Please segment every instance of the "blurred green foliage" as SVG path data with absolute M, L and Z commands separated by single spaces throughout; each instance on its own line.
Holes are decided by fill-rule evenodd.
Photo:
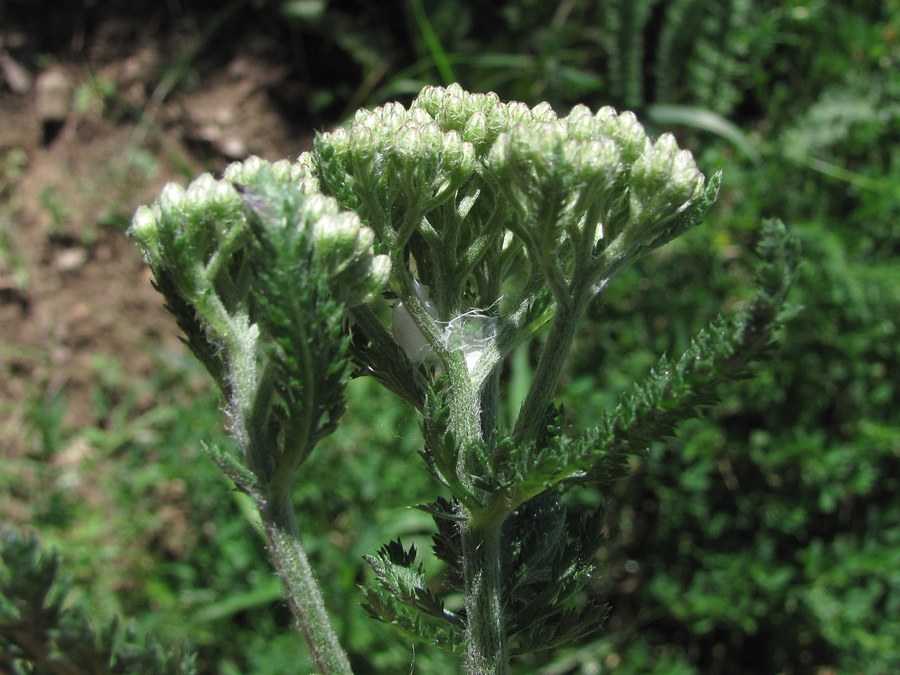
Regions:
M 594 308 L 578 339 L 560 400 L 569 415 L 589 424 L 665 352 L 677 357 L 695 332 L 723 308 L 736 308 L 750 296 L 749 255 L 763 217 L 781 217 L 802 240 L 805 260 L 792 300 L 796 310 L 771 361 L 751 379 L 720 389 L 721 403 L 654 451 L 608 494 L 580 494 L 570 508 L 606 501 L 608 542 L 598 553 L 605 573 L 593 590 L 613 606 L 606 633 L 595 644 L 522 663 L 520 672 L 719 673 L 840 671 L 878 673 L 900 671 L 900 352 L 896 317 L 900 316 L 900 154 L 900 4 L 895 0 L 730 0 L 503 2 L 270 0 L 254 6 L 294 36 L 294 66 L 309 85 L 310 119 L 337 119 L 362 103 L 376 104 L 453 76 L 469 91 L 495 90 L 506 100 L 633 107 L 652 125 L 655 104 L 680 105 L 727 119 L 755 152 L 756 160 L 688 115 L 676 129 L 706 173 L 724 169 L 723 195 L 705 225 L 627 271 Z M 99 380 L 94 403 L 107 422 L 100 428 L 69 432 L 59 422 L 67 401 L 57 396 L 36 400 L 30 426 L 35 471 L 72 448 L 91 447 L 101 505 L 77 498 L 77 487 L 47 478 L 33 508 L 33 528 L 59 551 L 87 609 L 101 622 L 119 613 L 136 617 L 139 630 L 193 643 L 201 672 L 303 673 L 309 667 L 241 495 L 231 491 L 199 449 L 199 438 L 225 443 L 218 403 L 196 367 L 161 354 L 159 375 L 145 383 Z M 387 635 L 360 608 L 363 556 L 399 532 L 421 552 L 429 549 L 428 517 L 409 508 L 427 495 L 414 421 L 405 405 L 365 381 L 355 381 L 344 426 L 309 461 L 299 493 L 304 541 L 355 667 L 361 672 L 449 672 L 441 657 Z M 521 354 L 506 375 L 513 384 L 529 372 Z M 428 577 L 440 585 L 438 566 L 430 564 Z

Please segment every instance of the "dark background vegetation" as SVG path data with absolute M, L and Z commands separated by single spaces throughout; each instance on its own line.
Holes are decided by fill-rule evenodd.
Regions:
M 664 352 L 677 355 L 695 332 L 720 311 L 735 311 L 750 295 L 750 255 L 762 218 L 781 217 L 802 242 L 805 262 L 791 300 L 794 314 L 770 360 L 747 380 L 722 388 L 720 403 L 634 465 L 634 474 L 606 494 L 581 493 L 584 503 L 606 502 L 608 536 L 593 591 L 613 607 L 605 632 L 579 649 L 541 655 L 519 665 L 520 672 L 884 673 L 900 671 L 900 433 L 897 318 L 900 314 L 900 4 L 895 0 L 612 0 L 608 1 L 274 0 L 130 2 L 5 0 L 0 15 L 0 390 L 2 394 L 0 520 L 37 533 L 46 547 L 57 547 L 73 588 L 68 602 L 85 607 L 100 625 L 119 614 L 132 618 L 138 631 L 194 645 L 202 673 L 305 673 L 309 668 L 247 506 L 199 450 L 199 438 L 224 441 L 219 403 L 207 376 L 187 356 L 123 233 L 135 205 L 152 200 L 166 180 L 184 180 L 253 152 L 270 159 L 295 156 L 317 131 L 340 123 L 359 106 L 409 99 L 424 85 L 450 83 L 534 104 L 546 99 L 563 113 L 575 103 L 633 109 L 653 132 L 673 131 L 708 173 L 725 170 L 723 195 L 703 226 L 644 260 L 609 287 L 581 331 L 560 396 L 571 418 L 586 426 Z M 359 672 L 455 672 L 441 654 L 398 638 L 365 617 L 356 586 L 366 578 L 362 556 L 398 534 L 428 550 L 429 519 L 410 507 L 433 490 L 416 454 L 418 433 L 410 410 L 366 381 L 354 381 L 345 427 L 315 453 L 296 492 L 304 536 L 341 635 Z M 47 112 L 48 72 L 63 93 L 64 113 Z M 511 382 L 528 374 L 527 352 L 520 352 L 507 375 Z

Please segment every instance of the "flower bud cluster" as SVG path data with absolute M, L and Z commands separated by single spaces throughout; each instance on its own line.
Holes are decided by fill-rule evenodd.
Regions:
M 562 118 L 546 102 L 532 107 L 518 102 L 501 102 L 496 94 L 472 94 L 455 85 L 425 88 L 408 108 L 396 103 L 357 113 L 350 127 L 318 137 L 314 153 L 300 160 L 319 180 L 323 190 L 357 212 L 385 244 L 402 249 L 418 230 L 429 247 L 417 251 L 428 259 L 416 261 L 429 270 L 439 270 L 441 278 L 457 278 L 475 268 L 469 251 L 477 244 L 485 262 L 512 258 L 517 245 L 553 284 L 558 301 L 579 275 L 597 276 L 574 285 L 584 288 L 601 288 L 605 283 L 605 274 L 696 222 L 714 198 L 715 186 L 707 186 L 690 153 L 679 149 L 669 134 L 653 143 L 633 113 L 606 107 L 594 112 L 584 106 L 576 106 Z M 439 295 L 441 311 L 450 315 L 472 304 Z M 444 208 L 450 198 L 455 200 L 456 209 Z
M 228 169 L 226 175 L 246 181 L 239 184 L 248 206 L 253 212 L 256 225 L 264 230 L 260 236 L 273 242 L 296 242 L 301 234 L 308 254 L 298 248 L 296 264 L 305 264 L 310 267 L 310 273 L 323 277 L 333 295 L 348 306 L 353 306 L 367 301 L 384 288 L 390 273 L 389 256 L 374 254 L 375 235 L 371 229 L 363 225 L 356 213 L 341 210 L 335 200 L 316 191 L 317 181 L 309 176 L 307 167 L 302 163 L 277 162 L 273 164 L 254 162 L 248 167 L 248 163 Z
M 636 203 L 645 211 L 649 208 L 659 209 L 673 206 L 678 207 L 700 195 L 704 185 L 704 178 L 696 166 L 689 151 L 679 149 L 672 134 L 664 134 L 642 154 L 634 164 L 631 175 L 633 186 L 632 193 Z
M 363 226 L 358 216 L 351 212 L 338 212 L 334 201 L 329 199 L 329 206 L 336 210 L 312 220 L 312 235 L 318 258 L 330 275 L 329 286 L 336 297 L 351 307 L 371 300 L 375 295 L 383 290 L 389 279 L 391 266 L 388 255 L 374 255 L 374 233 L 370 228 Z M 326 198 L 317 195 L 321 200 Z
M 329 276 L 328 285 L 341 300 L 352 305 L 364 302 L 384 287 L 390 272 L 389 257 L 374 254 L 374 233 L 362 224 L 355 213 L 340 211 L 336 201 L 317 192 L 317 182 L 303 163 L 292 163 L 286 160 L 270 163 L 256 157 L 228 166 L 221 181 L 203 173 L 185 189 L 174 183 L 168 184 L 154 205 L 139 207 L 128 232 L 141 248 L 144 256 L 156 275 L 170 275 L 185 297 L 215 289 L 222 275 L 229 275 L 250 235 L 247 216 L 252 211 L 266 227 L 292 227 L 306 230 L 321 273 Z M 279 213 L 279 205 L 271 203 L 277 199 L 287 200 L 293 212 L 287 217 Z
M 379 217 L 399 211 L 410 212 L 423 211 L 467 181 L 476 169 L 474 148 L 459 131 L 443 129 L 425 109 L 413 107 L 408 110 L 398 102 L 368 111 L 359 111 L 350 127 L 321 135 L 317 140 L 314 154 L 301 156 L 301 163 L 314 167 L 315 172 L 331 194 L 338 198 L 345 207 L 358 207 L 362 214 L 377 228 L 392 228 L 395 224 Z M 354 203 L 354 199 L 340 197 L 348 190 L 356 195 L 367 194 L 378 204 Z
M 145 258 L 154 271 L 175 266 L 180 262 L 187 264 L 201 260 L 205 263 L 226 243 L 235 240 L 235 228 L 240 226 L 241 198 L 232 184 L 215 180 L 210 174 L 203 174 L 192 182 L 187 189 L 175 183 L 167 184 L 158 200 L 150 206 L 141 206 L 135 214 L 129 233 L 141 248 Z
M 500 134 L 519 124 L 530 124 L 556 119 L 556 114 L 546 102 L 532 108 L 520 102 L 501 102 L 496 94 L 492 92 L 485 94 L 465 92 L 459 85 L 455 84 L 445 87 L 426 87 L 412 103 L 411 110 L 425 110 L 443 131 L 455 131 L 461 133 L 463 140 L 473 145 L 479 157 L 487 153 Z
M 641 251 L 655 242 L 661 228 L 692 209 L 704 210 L 705 179 L 698 169 L 690 152 L 679 149 L 671 134 L 664 134 L 654 144 L 631 112 L 617 113 L 613 108 L 605 107 L 594 113 L 584 106 L 576 106 L 565 118 L 553 119 L 545 112 L 545 121 L 518 124 L 499 136 L 488 153 L 486 172 L 520 211 L 525 227 L 533 232 L 533 241 L 561 243 L 565 239 L 572 240 L 573 245 L 595 245 L 595 255 L 600 253 L 621 235 L 629 251 Z M 550 222 L 533 214 L 553 214 Z M 573 222 L 584 236 L 573 236 Z M 570 277 L 570 271 L 562 270 L 563 276 Z

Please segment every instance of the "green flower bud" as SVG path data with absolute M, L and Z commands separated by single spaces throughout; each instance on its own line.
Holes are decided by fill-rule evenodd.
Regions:
M 303 202 L 303 216 L 306 221 L 316 222 L 329 217 L 336 213 L 337 209 L 334 201 L 330 198 L 320 194 L 312 194 Z
M 495 108 L 500 102 L 499 96 L 492 91 L 487 93 L 479 93 L 469 94 L 467 102 L 468 107 L 473 113 L 480 112 L 487 114 Z
M 391 131 L 399 128 L 407 122 L 408 118 L 407 112 L 404 106 L 398 102 L 393 102 L 376 109 L 373 118 L 376 122 L 376 126 L 383 127 L 385 131 Z
M 303 195 L 310 196 L 321 193 L 320 184 L 317 178 L 302 177 L 297 184 L 299 192 Z
M 441 142 L 441 155 L 444 162 L 444 166 L 448 169 L 460 163 L 464 156 L 464 143 L 460 134 L 455 131 L 451 131 L 442 135 Z
M 378 144 L 376 137 L 371 127 L 367 126 L 354 126 L 349 133 L 349 154 L 358 162 L 368 162 L 374 157 Z
M 435 86 L 425 86 L 421 91 L 411 105 L 411 110 L 420 109 L 426 111 L 433 119 L 440 109 L 443 100 L 444 92 L 443 88 Z
M 193 181 L 188 187 L 186 193 L 186 200 L 193 206 L 208 203 L 213 201 L 213 196 L 217 183 L 210 173 L 204 173 Z
M 377 255 L 372 258 L 369 273 L 369 275 L 373 289 L 379 292 L 384 289 L 389 280 L 391 271 L 391 263 L 389 255 Z
M 422 155 L 429 156 L 437 156 L 442 148 L 443 144 L 444 135 L 436 124 L 431 123 L 418 128 L 419 130 L 417 141 L 417 152 Z
M 490 139 L 490 133 L 488 127 L 487 117 L 484 112 L 478 111 L 471 116 L 466 123 L 462 135 L 463 139 L 477 147 L 486 144 Z
M 315 162 L 311 152 L 305 151 L 300 155 L 295 163 L 292 175 L 292 179 L 298 182 L 305 180 L 316 180 L 315 171 Z
M 423 126 L 431 124 L 434 124 L 434 119 L 427 111 L 421 108 L 411 108 L 407 114 L 407 123 L 417 126 Z
M 627 111 L 616 117 L 609 134 L 619 145 L 623 163 L 630 164 L 637 160 L 646 150 L 649 146 L 650 142 L 643 127 L 632 112 Z
M 375 124 L 375 115 L 372 111 L 365 109 L 359 109 L 354 115 L 352 126 L 370 126 Z
M 259 172 L 268 163 L 258 157 L 252 156 L 241 162 L 232 163 L 225 170 L 224 178 L 231 182 L 242 185 L 250 184 L 256 177 Z
M 493 107 L 485 112 L 486 116 L 490 142 L 493 142 L 502 133 L 507 132 L 510 128 L 506 105 L 498 101 Z
M 463 89 L 459 83 L 454 82 L 449 85 L 445 89 L 445 96 L 454 97 L 461 99 L 466 99 L 471 95 Z
M 556 120 L 557 116 L 551 105 L 547 102 L 541 102 L 532 109 L 531 113 L 535 121 L 542 122 Z
M 600 189 L 606 189 L 610 187 L 614 177 L 617 173 L 620 163 L 619 150 L 614 142 L 608 139 L 583 142 L 571 140 L 566 143 L 566 155 L 571 158 L 573 176 L 578 180 L 587 184 L 599 184 Z
M 137 242 L 146 261 L 152 266 L 158 264 L 160 255 L 159 246 L 158 213 L 148 206 L 140 206 L 134 215 L 128 232 L 129 236 Z
M 511 151 L 515 161 L 524 167 L 531 166 L 538 167 L 542 166 L 547 167 L 552 163 L 556 162 L 559 155 L 558 150 L 566 142 L 566 135 L 565 126 L 560 122 L 555 120 L 529 125 L 519 125 L 510 133 L 511 143 Z
M 164 213 L 180 213 L 186 210 L 187 203 L 187 198 L 185 190 L 182 186 L 176 183 L 169 183 L 164 187 L 159 200 L 160 209 Z
M 389 281 L 391 269 L 390 257 L 384 255 L 364 258 L 365 267 L 356 284 L 354 297 L 347 300 L 347 304 L 351 307 L 371 301 L 383 291 Z
M 344 128 L 338 128 L 335 131 L 321 135 L 317 140 L 316 147 L 321 152 L 327 148 L 331 156 L 344 157 L 350 152 L 351 146 L 351 141 L 350 136 Z
M 217 181 L 212 192 L 212 201 L 217 210 L 221 211 L 236 210 L 240 208 L 240 197 L 232 183 L 225 181 Z
M 681 150 L 676 153 L 672 168 L 672 182 L 676 189 L 683 195 L 685 200 L 698 198 L 702 192 L 705 184 L 705 178 L 696 165 L 692 153 L 686 150 Z
M 355 256 L 358 248 L 357 241 L 360 234 L 361 223 L 356 215 L 349 212 L 315 216 L 308 210 L 306 216 L 312 220 L 312 233 L 317 254 L 330 261 L 348 260 Z
M 503 133 L 495 140 L 490 149 L 486 161 L 486 174 L 502 180 L 510 168 L 511 148 L 512 144 L 509 133 Z
M 464 100 L 461 96 L 450 93 L 450 89 L 448 89 L 444 100 L 442 109 L 435 119 L 444 130 L 455 130 L 459 131 L 463 130 L 467 121 L 469 114 Z
M 453 131 L 443 134 L 441 155 L 443 172 L 450 175 L 451 180 L 458 184 L 470 176 L 475 170 L 475 150 L 472 143 L 464 142 L 459 133 Z
M 510 102 L 503 105 L 502 111 L 497 111 L 504 120 L 506 129 L 511 129 L 518 124 L 530 124 L 535 120 L 532 111 L 526 104 L 518 102 Z
M 646 201 L 659 201 L 665 192 L 666 198 L 671 190 L 672 172 L 675 155 L 678 151 L 674 138 L 671 134 L 663 134 L 655 143 L 649 146 L 646 150 L 634 163 L 631 173 L 631 178 L 635 195 L 646 195 Z
M 273 177 L 278 180 L 288 182 L 292 182 L 292 165 L 288 160 L 282 159 L 271 164 L 271 169 Z

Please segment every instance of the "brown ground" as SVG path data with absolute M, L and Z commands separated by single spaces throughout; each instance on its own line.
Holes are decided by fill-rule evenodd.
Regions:
M 310 135 L 296 132 L 284 113 L 283 98 L 274 106 L 273 92 L 291 88 L 285 68 L 278 65 L 267 37 L 250 26 L 220 43 L 209 15 L 172 17 L 161 2 L 155 12 L 90 17 L 84 8 L 32 10 L 0 7 L 0 455 L 8 473 L 0 485 L 15 484 L 18 460 L 37 451 L 27 434 L 29 410 L 63 392 L 66 401 L 65 426 L 80 428 L 99 424 L 89 394 L 105 364 L 119 360 L 126 378 L 143 378 L 155 367 L 160 349 L 179 349 L 174 325 L 149 283 L 149 275 L 138 254 L 122 233 L 135 207 L 153 200 L 166 182 L 209 169 L 218 172 L 229 161 L 254 153 L 269 159 L 295 156 L 309 143 Z M 17 511 L 16 500 L 0 494 L 0 520 L 26 520 L 28 511 Z

